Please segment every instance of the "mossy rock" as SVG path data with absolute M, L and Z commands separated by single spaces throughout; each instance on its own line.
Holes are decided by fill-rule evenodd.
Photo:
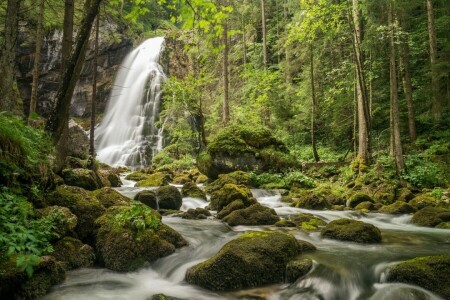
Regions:
M 134 200 L 138 201 L 154 209 L 158 209 L 158 202 L 156 194 L 153 190 L 144 190 L 139 192 L 135 195 Z
M 112 169 L 103 169 L 96 171 L 99 176 L 103 184 L 103 186 L 110 187 L 120 187 L 122 184 L 120 177 L 117 175 L 116 170 Z
M 70 270 L 78 268 L 83 268 L 92 267 L 94 263 L 95 259 L 95 254 L 93 248 L 87 244 L 83 244 L 80 240 L 73 238 L 69 237 L 65 237 L 53 245 L 54 251 L 52 254 L 58 261 L 62 262 L 66 270 Z
M 37 213 L 41 216 L 55 216 L 56 224 L 55 231 L 60 237 L 72 234 L 76 227 L 78 220 L 77 216 L 72 213 L 69 208 L 60 206 L 50 206 L 43 209 L 39 209 Z
M 379 212 L 389 214 L 408 214 L 416 212 L 416 209 L 407 203 L 402 201 L 396 201 L 396 202 L 392 204 L 387 206 L 383 206 L 379 211 Z
M 104 188 L 94 191 L 93 194 L 100 202 L 105 208 L 108 208 L 112 206 L 124 206 L 129 205 L 131 200 L 127 197 L 121 194 L 112 188 L 110 187 L 104 187 Z
M 82 168 L 87 168 L 87 160 L 85 160 L 75 157 L 71 156 L 67 156 L 63 167 L 71 169 Z
M 206 194 L 205 192 L 198 187 L 195 183 L 191 182 L 188 182 L 184 184 L 181 190 L 182 196 L 185 197 L 199 198 L 205 200 L 207 199 Z
M 387 275 L 387 282 L 398 282 L 407 284 L 416 285 L 433 292 L 445 299 L 450 299 L 450 254 L 443 255 L 420 257 L 405 261 L 401 263 L 389 268 Z
M 291 261 L 287 264 L 286 269 L 286 281 L 292 283 L 290 282 L 294 282 L 301 277 L 305 276 L 312 268 L 313 264 L 312 260 L 308 258 L 300 258 Z
M 316 210 L 324 210 L 329 209 L 331 208 L 331 204 L 326 198 L 316 194 L 307 190 L 302 190 L 296 194 L 291 205 L 298 208 L 302 208 Z
M 125 178 L 127 180 L 139 181 L 146 180 L 151 174 L 141 171 L 136 171 L 127 175 Z
M 449 209 L 433 207 L 425 207 L 414 214 L 411 220 L 411 224 L 412 223 L 419 226 L 431 227 L 435 227 L 441 223 L 450 221 L 450 211 Z
M 381 243 L 382 238 L 380 230 L 376 227 L 374 225 L 350 219 L 343 218 L 343 219 L 334 220 L 327 224 L 321 231 L 321 236 L 324 238 L 361 243 Z
M 437 204 L 436 199 L 432 196 L 424 194 L 422 194 L 415 197 L 411 200 L 408 203 L 417 210 L 420 210 L 426 207 L 435 207 Z
M 209 180 L 207 176 L 203 174 L 199 174 L 195 181 L 196 184 L 203 184 L 207 182 Z
M 208 184 L 205 189 L 205 192 L 211 194 L 216 191 L 222 189 L 225 184 L 231 184 L 247 186 L 250 184 L 250 176 L 248 173 L 241 171 L 237 171 L 226 174 L 220 174 L 216 180 Z
M 189 269 L 186 274 L 186 280 L 188 283 L 198 285 L 206 289 L 217 291 L 221 291 L 241 289 L 259 286 L 272 283 L 283 282 L 287 263 L 296 257 L 302 252 L 298 242 L 293 235 L 274 231 L 273 232 L 265 231 L 263 232 L 253 232 L 247 233 L 227 243 L 217 254 L 205 261 Z
M 150 298 L 148 299 L 151 300 L 183 300 L 183 299 L 170 296 L 167 296 L 163 294 L 158 294 L 154 295 Z
M 216 191 L 211 194 L 210 204 L 210 208 L 219 212 L 225 207 L 236 200 L 241 200 L 246 207 L 256 202 L 253 198 L 251 191 L 247 187 L 240 185 L 240 186 L 233 184 L 225 184 L 222 188 Z
M 171 179 L 170 175 L 160 172 L 158 172 L 147 176 L 147 178 L 143 180 L 138 181 L 135 185 L 137 187 L 153 187 L 164 186 L 168 184 L 171 180 Z
M 370 211 L 375 210 L 375 204 L 369 201 L 365 201 L 360 203 L 353 209 L 358 210 Z
M 358 192 L 354 194 L 348 199 L 347 204 L 348 207 L 354 208 L 359 204 L 363 202 L 370 202 L 374 203 L 374 200 L 368 195 L 364 193 Z
M 0 294 L 3 299 L 15 299 L 22 300 L 35 299 L 43 296 L 49 292 L 52 286 L 63 282 L 65 278 L 65 271 L 62 263 L 57 261 L 53 256 L 42 256 L 39 260 L 39 264 L 35 268 L 32 278 L 28 277 L 25 273 L 20 271 L 16 264 L 14 257 L 7 261 L 0 263 Z
M 166 216 L 179 215 L 183 213 L 183 211 L 179 210 L 163 209 L 159 209 L 158 212 L 159 212 L 161 216 Z
M 205 219 L 209 216 L 211 216 L 211 214 L 209 210 L 202 208 L 198 208 L 194 209 L 190 208 L 187 212 L 180 214 L 181 218 L 186 219 L 191 219 L 196 220 L 201 219 Z
M 441 222 L 438 226 L 437 224 L 436 228 L 445 229 L 450 229 L 450 221 L 448 222 Z
M 134 271 L 142 267 L 147 263 L 171 254 L 178 248 L 187 245 L 186 240 L 176 231 L 161 222 L 161 217 L 158 212 L 138 202 L 134 202 L 130 207 L 118 206 L 109 208 L 105 214 L 96 220 L 96 224 L 98 228 L 96 239 L 96 244 L 97 252 L 101 262 L 108 268 L 115 271 L 124 272 Z
M 190 174 L 180 174 L 176 176 L 175 176 L 172 182 L 175 184 L 185 184 L 191 182 L 193 182 L 192 177 Z
M 62 185 L 57 187 L 55 191 L 47 195 L 46 199 L 49 205 L 56 205 L 69 208 L 72 213 L 76 215 L 78 219 L 77 226 L 75 227 L 75 231 L 80 239 L 85 243 L 90 244 L 93 242 L 94 234 L 94 223 L 97 218 L 104 213 L 105 209 L 98 199 L 92 195 L 92 192 L 87 191 L 82 188 L 78 187 Z
M 275 226 L 283 228 L 284 227 L 296 227 L 296 224 L 291 221 L 290 221 L 286 219 L 282 219 L 280 220 L 274 224 Z
M 258 203 L 256 203 L 246 208 L 233 211 L 225 217 L 222 220 L 231 226 L 244 225 L 252 226 L 261 225 L 272 225 L 279 221 L 279 218 L 275 211 Z
M 94 171 L 88 169 L 78 168 L 76 169 L 64 169 L 61 174 L 62 178 L 63 178 L 66 185 L 75 186 L 83 188 L 87 190 L 92 191 L 101 188 L 103 185 L 100 179 Z
M 222 209 L 216 216 L 218 219 L 222 219 L 228 215 L 232 212 L 238 210 L 243 209 L 247 207 L 242 200 L 236 200 L 234 201 Z M 256 199 L 255 202 L 256 204 Z
M 182 196 L 178 189 L 176 187 L 168 185 L 169 186 L 163 186 L 158 188 L 156 192 L 158 201 L 158 205 L 160 209 L 166 209 L 179 210 L 182 204 Z
M 305 230 L 317 230 L 321 227 L 325 226 L 326 222 L 321 219 L 318 218 L 311 214 L 305 213 L 301 213 L 296 215 L 291 215 L 289 218 L 291 222 L 292 222 L 297 226 Z
M 397 191 L 397 196 L 398 194 L 397 201 L 399 201 L 408 202 L 414 198 L 414 195 L 410 189 L 406 188 L 401 188 L 401 189 Z

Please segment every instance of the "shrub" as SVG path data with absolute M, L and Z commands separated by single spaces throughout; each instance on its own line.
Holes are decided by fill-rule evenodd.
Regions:
M 445 166 L 441 164 L 430 161 L 426 156 L 426 154 L 414 154 L 407 157 L 406 162 L 407 172 L 403 176 L 403 178 L 412 184 L 418 187 L 423 188 L 431 188 L 439 186 L 444 186 L 448 185 L 448 180 L 446 174 Z

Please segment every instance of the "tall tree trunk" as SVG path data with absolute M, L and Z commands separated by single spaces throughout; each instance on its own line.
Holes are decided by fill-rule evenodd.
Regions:
M 229 120 L 229 80 L 228 67 L 229 63 L 228 58 L 229 51 L 228 38 L 228 22 L 226 19 L 224 22 L 224 26 L 222 34 L 223 52 L 222 72 L 223 80 L 223 98 L 222 117 L 222 121 L 224 125 L 228 124 Z M 227 7 L 227 0 L 223 0 L 223 5 Z
M 292 82 L 292 76 L 290 67 L 291 55 L 289 50 L 290 50 L 288 45 L 286 45 L 285 48 L 285 79 L 287 84 L 293 83 Z M 289 21 L 289 13 L 287 4 L 288 4 L 287 0 L 285 0 L 284 5 L 284 17 L 285 25 L 287 25 Z
M 247 63 L 247 56 L 246 39 L 246 30 L 245 25 L 244 14 L 241 15 L 242 21 L 242 34 L 243 52 L 243 61 L 244 67 Z
M 50 134 L 55 145 L 59 144 L 64 128 L 67 128 L 69 116 L 69 110 L 74 89 L 83 65 L 84 59 L 89 38 L 93 23 L 98 13 L 100 4 L 103 0 L 92 0 L 88 10 L 83 20 L 79 31 L 74 49 L 67 63 L 67 67 L 65 71 L 59 88 L 55 98 L 55 105 L 47 122 L 46 129 Z M 59 157 L 56 159 L 61 162 L 65 159 L 65 153 L 58 153 Z
M 390 0 L 389 3 L 388 15 L 389 31 L 389 39 L 390 61 L 390 91 L 392 118 L 392 125 L 391 130 L 393 134 L 393 147 L 396 164 L 397 173 L 400 174 L 404 172 L 405 168 L 403 157 L 403 153 L 401 140 L 400 125 L 400 118 L 398 98 L 398 90 L 396 62 L 395 38 L 394 35 L 393 12 L 393 0 Z
M 267 43 L 266 24 L 265 5 L 265 0 L 261 0 L 261 11 L 262 25 L 263 51 L 263 62 L 264 68 L 267 68 L 268 61 L 267 50 Z
M 440 123 L 442 115 L 442 106 L 441 101 L 439 97 L 439 83 L 437 67 L 437 43 L 435 29 L 435 24 L 433 6 L 433 0 L 426 0 L 427 10 L 428 24 L 429 46 L 430 55 L 431 71 L 432 104 L 432 108 L 433 118 L 436 126 Z
M 358 108 L 358 149 L 357 162 L 363 165 L 368 165 L 370 162 L 370 132 L 371 124 L 370 115 L 365 82 L 365 78 L 363 70 L 363 60 L 361 52 L 362 33 L 361 18 L 361 12 L 359 8 L 359 0 L 353 0 L 352 12 L 352 16 L 349 17 L 351 28 L 353 32 L 353 47 L 355 60 L 356 74 L 356 80 L 357 84 L 356 88 Z
M 92 157 L 95 157 L 95 147 L 94 143 L 95 139 L 95 125 L 96 113 L 95 106 L 96 108 L 97 88 L 97 69 L 98 59 L 99 39 L 99 35 L 100 19 L 98 14 L 96 20 L 95 42 L 95 46 L 93 62 L 93 77 L 92 94 L 90 118 L 90 148 L 89 152 Z
M 6 14 L 4 22 L 5 25 L 3 34 L 4 38 L 0 46 L 0 72 L 1 76 L 0 83 L 0 111 L 9 111 L 17 115 L 22 115 L 23 109 L 22 104 L 15 77 L 15 52 L 18 30 L 18 15 L 22 1 L 23 0 L 7 0 Z
M 317 149 L 315 138 L 315 128 L 316 124 L 315 123 L 316 105 L 316 100 L 314 76 L 314 63 L 313 46 L 311 41 L 310 43 L 310 69 L 311 91 L 311 129 L 310 127 L 311 133 L 311 140 L 312 148 L 314 159 L 316 162 L 320 161 L 320 158 L 318 154 Z
M 41 50 L 43 35 L 43 29 L 44 7 L 44 0 L 40 0 L 40 4 L 39 11 L 37 28 L 36 32 L 35 51 L 35 55 L 33 72 L 33 76 L 31 96 L 30 103 L 29 112 L 28 116 L 30 117 L 36 110 L 36 106 L 38 94 L 39 74 L 39 70 L 41 58 Z
M 62 47 L 61 54 L 62 52 L 61 70 L 61 74 L 63 75 L 67 65 L 67 62 L 70 56 L 72 50 L 73 40 L 73 30 L 74 8 L 74 0 L 65 0 L 64 18 L 63 25 L 63 30 Z

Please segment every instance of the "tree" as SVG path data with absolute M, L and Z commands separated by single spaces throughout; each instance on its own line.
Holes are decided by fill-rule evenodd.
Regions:
M 223 85 L 223 93 L 222 116 L 222 121 L 224 125 L 228 124 L 230 118 L 229 113 L 229 78 L 228 67 L 229 63 L 228 58 L 229 53 L 228 34 L 228 22 L 226 18 L 224 18 L 223 28 L 222 33 L 223 55 L 222 67 Z M 227 7 L 227 0 L 223 0 L 223 6 Z
M 61 53 L 62 57 L 61 68 L 61 72 L 63 75 L 67 65 L 67 61 L 70 56 L 72 50 L 73 40 L 73 29 L 74 7 L 74 0 L 65 0 L 64 18 L 63 25 L 63 29 L 62 48 Z
M 95 131 L 96 109 L 95 111 L 97 92 L 97 67 L 98 61 L 99 39 L 99 30 L 100 24 L 99 19 L 100 19 L 98 14 L 96 20 L 95 35 L 95 39 L 93 65 L 92 93 L 91 105 L 90 118 L 90 147 L 89 152 L 92 157 L 95 157 L 95 147 L 94 143 L 95 139 Z
M 313 43 L 311 40 L 310 45 L 310 69 L 311 91 L 311 129 L 310 127 L 311 133 L 311 141 L 313 153 L 314 158 L 316 162 L 320 161 L 320 159 L 317 150 L 315 138 L 316 114 L 316 95 L 315 91 L 314 70 L 314 62 L 313 47 Z
M 437 65 L 437 45 L 435 23 L 433 7 L 433 0 L 426 0 L 427 10 L 428 25 L 429 47 L 430 64 L 431 68 L 431 79 L 432 101 L 432 112 L 435 125 L 439 124 L 441 120 L 442 116 L 442 106 L 441 101 L 439 97 L 439 83 Z
M 261 2 L 261 12 L 262 28 L 262 32 L 263 52 L 263 64 L 264 68 L 267 68 L 268 61 L 267 52 L 267 42 L 266 23 L 265 3 L 265 0 L 260 0 Z

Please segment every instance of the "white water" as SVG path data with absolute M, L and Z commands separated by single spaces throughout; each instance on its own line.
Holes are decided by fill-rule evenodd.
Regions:
M 159 119 L 161 100 L 161 85 L 166 77 L 159 62 L 164 45 L 164 38 L 160 37 L 147 40 L 129 54 L 125 59 L 119 69 L 103 119 L 96 131 L 97 159 L 112 166 L 126 166 L 133 169 L 145 167 L 149 165 L 153 156 L 163 148 L 162 128 L 158 129 L 155 124 Z

